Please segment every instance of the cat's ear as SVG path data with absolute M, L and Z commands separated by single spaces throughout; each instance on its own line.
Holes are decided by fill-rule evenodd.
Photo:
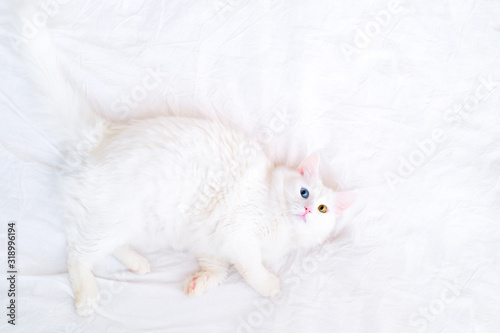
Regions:
M 319 160 L 319 156 L 317 152 L 315 152 L 309 156 L 303 161 L 302 162 L 297 170 L 303 175 L 307 177 L 317 177 L 318 173 Z
M 336 215 L 339 215 L 353 204 L 356 199 L 356 195 L 354 193 L 350 192 L 336 192 L 335 195 L 335 207 Z

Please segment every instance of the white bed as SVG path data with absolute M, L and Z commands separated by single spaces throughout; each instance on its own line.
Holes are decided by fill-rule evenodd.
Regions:
M 0 5 L 0 34 L 2 77 L 0 81 L 0 180 L 1 268 L 7 276 L 7 223 L 16 221 L 17 272 L 16 325 L 8 324 L 9 281 L 0 278 L 2 308 L 0 332 L 402 332 L 469 332 L 479 333 L 500 332 L 500 2 L 491 0 L 423 1 L 276 1 L 223 0 L 203 1 L 80 1 L 52 0 L 36 4 L 31 16 L 17 11 L 15 4 L 6 1 Z M 195 258 L 188 254 L 150 248 L 140 249 L 151 262 L 151 274 L 135 276 L 110 257 L 95 269 L 103 299 L 96 314 L 86 319 L 76 315 L 65 264 L 65 235 L 56 205 L 55 167 L 62 159 L 49 131 L 30 116 L 41 106 L 31 92 L 41 88 L 30 82 L 31 69 L 17 51 L 47 26 L 58 49 L 58 57 L 87 95 L 113 119 L 141 116 L 155 112 L 225 118 L 258 138 L 277 162 L 295 165 L 312 150 L 321 153 L 321 172 L 325 182 L 339 189 L 356 191 L 358 199 L 339 222 L 334 238 L 321 249 L 292 255 L 275 269 L 284 284 L 279 298 L 269 301 L 255 293 L 234 270 L 225 283 L 198 299 L 189 298 L 182 293 L 183 279 L 198 268 Z

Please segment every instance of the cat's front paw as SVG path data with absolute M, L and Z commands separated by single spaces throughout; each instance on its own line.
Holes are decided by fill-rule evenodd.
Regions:
M 212 284 L 210 280 L 211 278 L 210 273 L 202 271 L 187 279 L 186 283 L 185 281 L 184 291 L 186 295 L 194 297 L 199 296 L 205 292 Z
M 280 291 L 280 281 L 278 277 L 271 273 L 269 273 L 267 277 L 256 289 L 262 296 L 269 297 L 273 297 L 279 293 Z
M 99 297 L 99 293 L 87 293 L 77 292 L 75 299 L 75 305 L 77 313 L 81 316 L 89 316 L 94 312 L 98 305 Z

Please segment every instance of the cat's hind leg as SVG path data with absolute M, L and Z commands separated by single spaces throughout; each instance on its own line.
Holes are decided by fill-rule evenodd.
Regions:
M 199 296 L 212 287 L 216 286 L 226 278 L 228 273 L 229 263 L 224 261 L 219 260 L 209 256 L 200 256 L 198 259 L 201 270 L 187 279 L 185 283 L 184 290 L 185 293 L 190 296 Z
M 113 251 L 113 256 L 132 272 L 139 274 L 145 274 L 150 272 L 150 266 L 148 260 L 132 249 L 126 246 L 123 246 L 118 248 Z
M 91 270 L 92 264 L 89 260 L 85 260 L 77 255 L 75 251 L 70 249 L 68 252 L 68 272 L 71 285 L 75 295 L 75 306 L 78 314 L 82 316 L 87 316 L 92 314 L 97 307 L 99 299 L 99 295 L 96 280 Z

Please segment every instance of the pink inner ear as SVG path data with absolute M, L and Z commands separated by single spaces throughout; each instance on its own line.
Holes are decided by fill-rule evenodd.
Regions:
M 336 195 L 336 214 L 339 215 L 353 204 L 356 199 L 356 195 L 350 192 L 337 192 Z
M 303 175 L 307 177 L 316 177 L 318 173 L 319 156 L 318 153 L 314 153 L 309 156 L 302 162 L 297 170 Z

